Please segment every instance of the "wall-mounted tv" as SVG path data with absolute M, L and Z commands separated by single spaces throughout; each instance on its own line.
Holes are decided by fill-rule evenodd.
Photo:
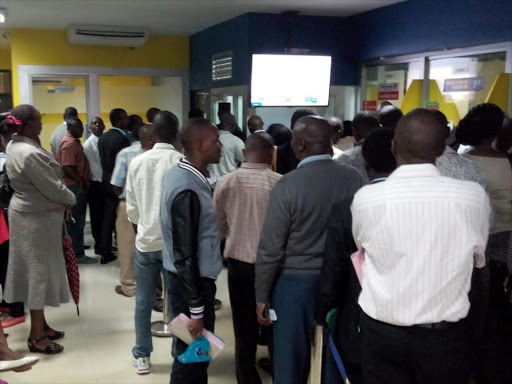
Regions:
M 251 91 L 251 107 L 277 106 L 283 107 L 329 106 L 329 95 L 331 68 L 331 56 L 294 55 L 278 54 L 254 54 L 252 58 Z

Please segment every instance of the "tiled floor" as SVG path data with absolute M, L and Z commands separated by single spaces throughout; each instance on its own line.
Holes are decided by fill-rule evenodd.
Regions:
M 61 341 L 65 348 L 62 354 L 54 356 L 39 355 L 41 361 L 31 370 L 24 373 L 0 373 L 0 378 L 12 384 L 23 383 L 121 383 L 125 384 L 138 383 L 168 383 L 172 360 L 170 354 L 171 338 L 153 338 L 154 350 L 151 358 L 153 371 L 148 375 L 138 376 L 131 365 L 131 351 L 134 341 L 134 311 L 135 299 L 122 297 L 114 292 L 114 288 L 118 281 L 119 266 L 117 261 L 106 265 L 80 265 L 81 283 L 80 312 L 79 318 L 73 303 L 64 304 L 59 308 L 47 308 L 46 314 L 50 325 L 66 332 L 66 337 Z M 234 340 L 226 276 L 224 270 L 217 282 L 218 293 L 217 297 L 223 301 L 224 307 L 217 313 L 216 334 L 225 341 L 226 348 L 218 358 L 211 363 L 209 370 L 209 384 L 223 384 L 236 383 L 234 361 Z M 29 354 L 26 343 L 30 321 L 27 316 L 27 322 L 5 330 L 10 334 L 8 341 L 11 348 L 25 354 Z M 266 373 L 259 371 L 264 384 L 271 384 L 271 378 Z M 266 348 L 258 347 L 258 358 L 266 356 Z M 153 312 L 153 321 L 162 319 L 162 314 Z

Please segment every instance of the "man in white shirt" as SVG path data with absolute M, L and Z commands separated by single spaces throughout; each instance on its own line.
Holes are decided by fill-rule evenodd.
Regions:
M 151 313 L 154 303 L 155 290 L 162 268 L 162 255 L 163 243 L 160 225 L 160 205 L 163 175 L 169 169 L 178 163 L 183 156 L 172 144 L 176 143 L 179 124 L 178 119 L 174 114 L 168 111 L 160 111 L 154 119 L 154 134 L 156 138 L 156 143 L 151 151 L 147 151 L 133 159 L 129 167 L 126 185 L 126 207 L 128 218 L 137 228 L 135 256 L 136 301 L 135 316 L 135 325 L 136 341 L 132 352 L 133 356 L 132 362 L 138 374 L 146 374 L 150 372 L 150 355 L 153 349 L 151 330 Z M 167 280 L 168 274 L 164 272 L 163 277 Z M 169 287 L 166 281 L 165 287 Z
M 52 153 L 57 160 L 58 156 L 61 141 L 68 131 L 66 121 L 71 118 L 78 118 L 78 113 L 76 108 L 72 107 L 66 107 L 63 117 L 64 121 L 59 125 L 56 128 L 52 134 L 50 140 L 50 144 Z
M 237 169 L 244 160 L 243 150 L 245 149 L 245 145 L 243 141 L 237 137 L 232 133 L 237 125 L 233 115 L 229 117 L 231 118 L 225 117 L 224 122 L 219 129 L 219 139 L 223 146 L 221 159 L 219 163 L 210 165 L 208 169 L 210 173 L 210 177 L 217 179 Z
M 365 250 L 366 259 L 363 265 L 362 291 L 358 301 L 363 311 L 360 325 L 362 338 L 362 370 L 364 383 L 395 384 L 420 382 L 435 383 L 466 384 L 469 378 L 469 349 L 465 322 L 470 306 L 468 295 L 474 263 L 479 268 L 485 265 L 485 251 L 489 230 L 490 203 L 487 194 L 481 186 L 475 183 L 443 177 L 434 164 L 445 148 L 445 129 L 429 110 L 417 109 L 404 116 L 398 124 L 392 147 L 399 168 L 384 182 L 364 187 L 355 195 L 352 207 L 354 239 L 358 247 Z
M 95 253 L 98 253 L 97 245 L 100 241 L 101 228 L 103 217 L 103 209 L 105 192 L 102 182 L 102 177 L 103 173 L 101 163 L 98 147 L 98 142 L 99 138 L 103 133 L 105 126 L 103 120 L 99 117 L 94 117 L 90 124 L 90 128 L 92 133 L 83 145 L 84 152 L 88 160 L 91 172 L 90 181 L 90 185 L 87 196 L 90 213 L 91 230 L 95 243 Z

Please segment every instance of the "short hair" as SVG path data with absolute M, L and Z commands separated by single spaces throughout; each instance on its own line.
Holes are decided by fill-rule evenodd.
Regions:
M 155 107 L 152 107 L 148 109 L 146 115 L 148 122 L 153 123 L 154 117 L 161 111 L 160 109 Z
M 290 129 L 293 130 L 295 123 L 301 118 L 307 116 L 312 116 L 316 115 L 316 113 L 313 109 L 307 108 L 300 108 L 302 109 L 297 109 L 293 114 L 291 118 L 291 124 Z
M 157 123 L 154 124 L 154 132 L 158 137 L 159 141 L 167 143 L 174 143 L 177 139 L 179 124 L 179 120 L 176 115 L 169 111 L 164 110 L 158 113 L 158 117 Z
M 115 108 L 111 110 L 110 115 L 110 121 L 112 125 L 112 126 L 116 127 L 116 123 L 118 123 L 122 118 L 123 114 L 127 114 L 125 110 L 120 108 Z
M 334 116 L 327 118 L 327 120 L 329 123 L 331 127 L 333 135 L 334 134 L 338 134 L 339 132 L 344 130 L 344 126 L 341 120 L 338 118 Z
M 67 107 L 64 112 L 64 120 L 66 120 L 72 117 L 76 117 L 78 116 L 78 112 L 76 108 L 72 107 Z
M 133 139 L 138 141 L 139 139 L 139 135 L 140 129 L 144 123 L 142 118 L 138 115 L 133 114 L 135 115 L 130 115 L 128 118 L 128 123 L 127 130 L 130 131 Z
M 204 112 L 199 108 L 193 108 L 189 111 L 188 116 L 189 119 L 198 118 L 204 118 Z
M 391 150 L 392 142 L 394 135 L 394 131 L 389 128 L 379 128 L 369 133 L 362 145 L 362 155 L 371 168 L 378 173 L 392 173 L 397 167 L 396 159 Z
M 353 130 L 360 133 L 364 137 L 371 131 L 380 127 L 379 120 L 375 116 L 375 115 L 370 112 L 361 112 L 356 115 L 353 120 L 352 123 Z
M 257 132 L 259 133 L 252 134 L 247 140 L 245 144 L 246 146 L 246 151 L 258 151 L 269 150 L 274 147 L 274 141 L 272 137 L 268 133 L 264 132 Z
M 440 125 L 446 127 L 446 137 L 448 137 L 449 136 L 451 132 L 449 127 L 448 126 L 448 121 L 445 115 L 440 110 L 432 109 L 431 112 L 438 121 Z
M 399 122 L 396 129 L 394 139 L 395 144 L 400 155 L 406 158 L 428 162 L 432 162 L 444 152 L 446 145 L 446 132 L 436 117 L 429 110 L 422 108 L 417 108 L 404 116 Z
M 292 139 L 292 132 L 289 128 L 282 124 L 276 123 L 269 126 L 266 131 L 273 139 L 276 146 L 280 146 L 284 144 L 290 143 Z
M 504 117 L 504 113 L 497 105 L 490 103 L 483 103 L 472 108 L 463 119 L 459 122 L 459 126 L 457 132 L 457 139 L 461 144 L 474 146 L 479 145 L 482 140 L 489 137 L 494 137 L 498 135 L 502 127 Z
M 347 120 L 343 121 L 343 133 L 342 137 L 353 136 L 352 125 L 352 121 L 350 120 Z
M 194 142 L 203 137 L 205 127 L 213 126 L 210 120 L 203 118 L 195 118 L 189 120 L 185 125 L 181 131 L 180 136 L 180 141 L 182 145 L 186 152 L 193 150 Z
M 380 110 L 378 115 L 380 124 L 384 127 L 389 128 L 395 129 L 399 120 L 403 117 L 402 111 L 397 107 L 391 105 L 387 105 Z
M 68 132 L 70 128 L 78 124 L 83 124 L 81 120 L 77 117 L 76 116 L 72 116 L 67 119 L 66 120 L 66 121 Z

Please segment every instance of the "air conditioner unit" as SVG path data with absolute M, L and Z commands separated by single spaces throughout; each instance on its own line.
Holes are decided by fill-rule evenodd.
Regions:
M 126 47 L 137 47 L 143 45 L 146 41 L 149 35 L 149 30 L 144 28 L 130 27 L 102 26 L 101 25 L 71 25 L 68 29 L 68 39 L 71 44 L 88 45 L 113 46 Z

